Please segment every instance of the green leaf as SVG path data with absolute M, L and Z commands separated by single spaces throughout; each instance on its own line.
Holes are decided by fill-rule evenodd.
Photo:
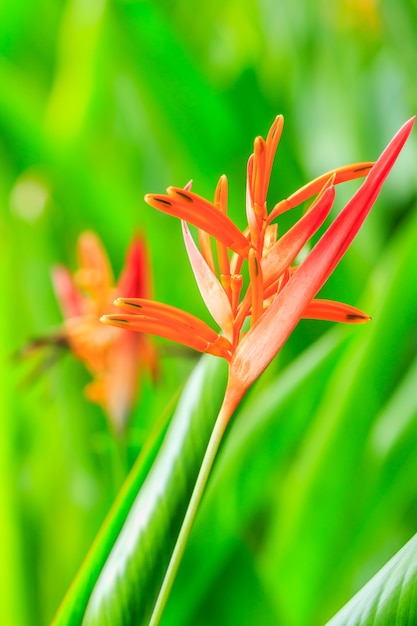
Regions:
M 385 624 L 392 626 L 409 626 L 417 622 L 417 535 L 415 535 L 338 613 L 326 625 L 328 626 L 373 626 Z
M 228 367 L 224 361 L 205 355 L 193 372 L 184 390 L 161 448 L 153 465 L 142 484 L 138 476 L 143 479 L 143 466 L 135 468 L 127 486 L 97 544 L 86 571 L 81 573 L 76 592 L 72 594 L 71 601 L 64 606 L 56 621 L 56 626 L 80 624 L 84 614 L 83 625 L 100 624 L 123 625 L 147 623 L 159 590 L 190 497 L 206 446 L 223 398 Z M 84 583 L 91 589 L 93 580 L 99 577 L 91 595 L 85 615 L 86 591 Z M 132 504 L 132 497 L 135 486 L 137 495 Z M 103 557 L 109 555 L 103 567 Z M 125 521 L 120 530 L 122 517 Z

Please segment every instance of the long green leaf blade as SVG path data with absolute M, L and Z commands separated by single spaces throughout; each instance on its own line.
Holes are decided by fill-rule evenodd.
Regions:
M 417 534 L 328 622 L 327 626 L 373 626 L 386 624 L 392 626 L 408 626 L 417 623 Z
M 121 532 L 99 577 L 90 599 L 83 621 L 84 626 L 101 625 L 124 626 L 146 624 L 152 611 L 195 481 L 207 443 L 221 404 L 226 383 L 227 365 L 222 360 L 204 356 L 196 367 L 185 388 L 159 454 L 134 502 Z
M 167 427 L 166 421 L 171 415 L 164 417 L 163 423 L 158 425 L 152 439 L 141 453 L 131 471 L 89 551 L 84 560 L 81 567 L 66 594 L 53 621 L 53 626 L 78 626 L 82 621 L 90 595 L 101 571 L 122 528 L 136 495 L 140 489 L 156 456 Z

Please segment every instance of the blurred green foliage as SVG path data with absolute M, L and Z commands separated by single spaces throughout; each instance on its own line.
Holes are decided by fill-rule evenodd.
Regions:
M 277 113 L 284 113 L 286 125 L 271 183 L 269 199 L 274 203 L 318 174 L 345 163 L 375 158 L 400 125 L 417 110 L 417 7 L 414 0 L 343 0 L 330 4 L 323 1 L 216 0 L 193 7 L 186 1 L 17 0 L 0 3 L 0 270 L 3 297 L 0 313 L 0 551 L 2 555 L 0 624 L 22 626 L 48 624 L 80 564 L 150 428 L 195 363 L 195 358 L 164 349 L 161 378 L 156 394 L 147 380 L 134 411 L 123 461 L 100 409 L 85 400 L 82 390 L 89 378 L 80 364 L 52 349 L 19 363 L 12 355 L 33 338 L 44 335 L 61 322 L 50 279 L 50 267 L 59 261 L 74 268 L 76 236 L 86 227 L 102 236 L 117 274 L 134 230 L 144 231 L 150 246 L 156 297 L 208 319 L 184 252 L 179 224 L 144 204 L 142 195 L 193 180 L 194 191 L 211 198 L 219 175 L 227 173 L 230 185 L 230 216 L 240 225 L 244 224 L 245 168 L 255 135 L 265 133 Z M 277 398 L 281 369 L 301 367 L 296 358 L 321 337 L 329 324 L 302 322 L 248 400 L 251 416 L 236 421 L 224 449 L 225 477 L 219 476 L 195 534 L 167 614 L 167 623 L 185 605 L 181 624 L 275 624 L 281 614 L 284 626 L 314 624 L 329 617 L 417 528 L 416 382 L 417 294 L 414 251 L 417 245 L 415 218 L 417 143 L 415 135 L 406 147 L 367 224 L 322 293 L 364 307 L 374 318 L 372 325 L 330 333 L 332 358 L 319 374 L 307 376 L 301 393 L 287 405 Z M 246 452 L 238 451 L 239 432 L 255 427 L 263 410 L 274 425 Z M 199 550 L 211 573 L 187 582 L 199 566 Z M 339 208 L 353 188 L 338 189 Z M 230 468 L 239 467 L 239 459 L 245 463 L 239 482 Z M 202 531 L 219 509 L 223 519 Z M 288 215 L 279 224 L 283 230 L 298 215 Z M 248 516 L 240 515 L 246 492 Z

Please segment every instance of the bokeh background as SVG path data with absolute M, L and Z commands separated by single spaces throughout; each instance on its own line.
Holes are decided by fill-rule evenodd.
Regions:
M 277 113 L 284 113 L 286 123 L 268 195 L 272 204 L 317 175 L 348 162 L 375 159 L 397 129 L 417 111 L 417 5 L 415 0 L 300 0 L 213 0 L 194 5 L 186 1 L 58 0 L 0 2 L 0 354 L 0 546 L 1 624 L 19 626 L 48 624 L 98 530 L 152 424 L 196 362 L 194 358 L 161 344 L 161 380 L 156 391 L 146 379 L 130 423 L 125 467 L 120 467 L 116 444 L 101 409 L 87 401 L 82 393 L 89 374 L 66 351 L 52 348 L 18 359 L 13 355 L 34 338 L 44 336 L 62 322 L 49 277 L 55 262 L 76 267 L 76 238 L 85 228 L 95 230 L 103 240 L 117 276 L 134 231 L 143 232 L 148 240 L 156 298 L 187 309 L 209 321 L 188 266 L 178 222 L 151 209 L 143 200 L 145 192 L 162 192 L 169 185 L 183 186 L 192 178 L 194 191 L 211 198 L 219 175 L 229 175 L 231 216 L 241 227 L 244 223 L 245 169 L 255 135 L 265 134 Z M 329 329 L 329 324 L 303 321 L 248 400 L 229 437 L 165 619 L 167 624 L 321 624 L 417 530 L 417 375 L 415 357 L 417 341 L 417 168 L 417 140 L 414 134 L 401 155 L 368 222 L 323 293 L 365 308 L 375 320 L 365 327 Z M 357 184 L 338 189 L 339 209 Z M 301 213 L 295 211 L 279 223 L 283 230 Z

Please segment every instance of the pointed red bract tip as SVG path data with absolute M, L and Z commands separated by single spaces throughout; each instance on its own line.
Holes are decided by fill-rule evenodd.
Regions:
M 126 255 L 124 269 L 120 277 L 115 291 L 126 297 L 138 297 L 147 298 L 151 297 L 152 286 L 150 266 L 147 249 L 144 237 L 138 234 L 134 237 Z

